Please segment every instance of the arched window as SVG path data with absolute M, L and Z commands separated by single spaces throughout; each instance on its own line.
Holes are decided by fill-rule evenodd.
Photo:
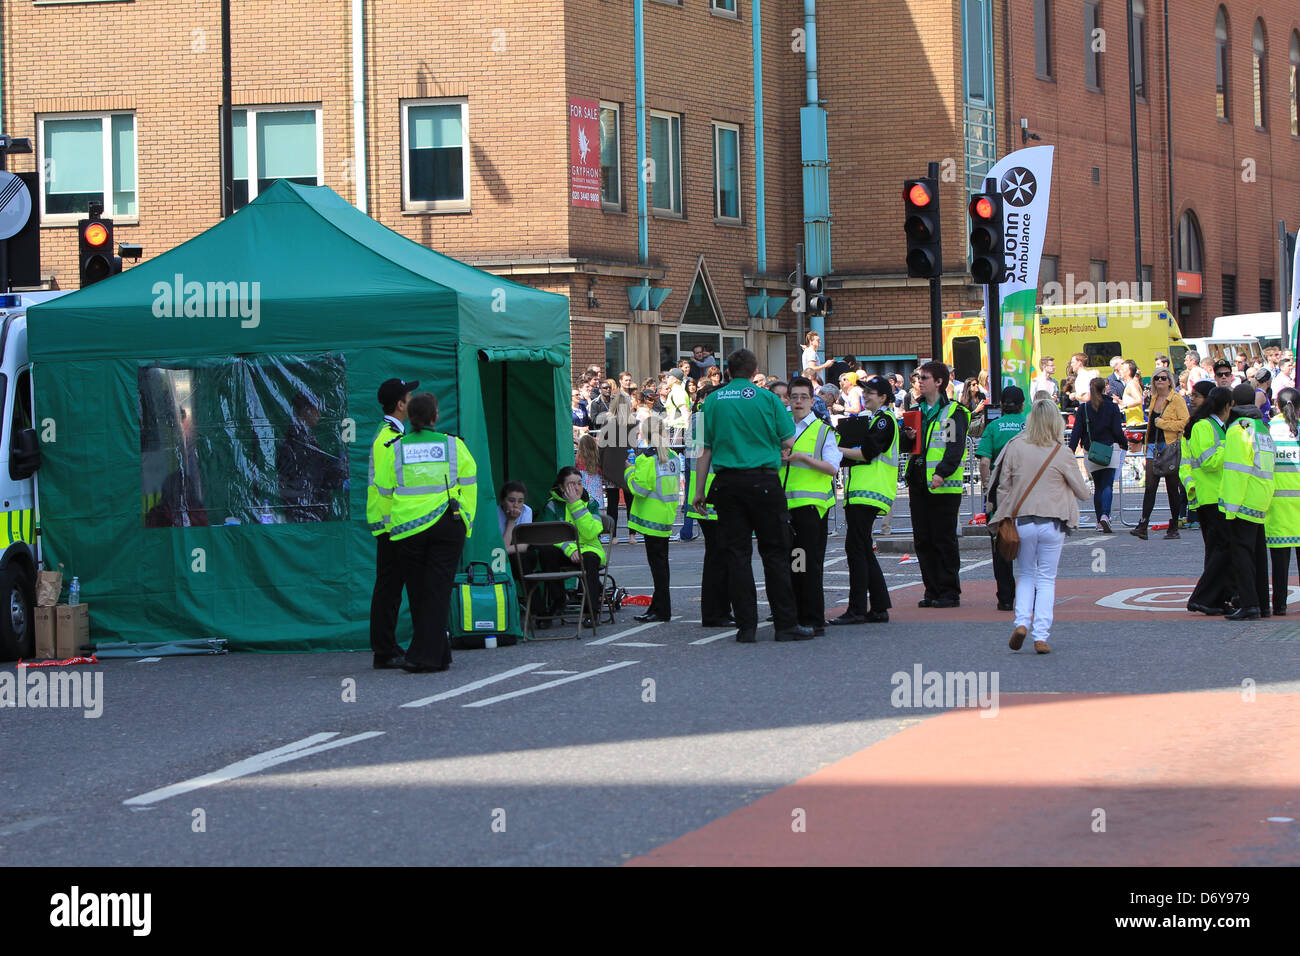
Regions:
M 1253 47 L 1253 81 L 1255 126 L 1260 129 L 1266 129 L 1266 39 L 1262 20 L 1257 20 L 1254 28 Z
M 1217 13 L 1215 27 L 1216 57 L 1216 116 L 1225 120 L 1229 118 L 1229 40 L 1225 7 L 1220 6 Z
M 1290 48 L 1290 128 L 1292 136 L 1300 136 L 1300 30 L 1292 33 Z
M 1202 273 L 1202 247 L 1199 227 L 1195 214 L 1189 210 L 1180 217 L 1178 232 L 1178 272 L 1198 273 Z

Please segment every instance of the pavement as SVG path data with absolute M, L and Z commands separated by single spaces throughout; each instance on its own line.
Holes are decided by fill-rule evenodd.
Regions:
M 1059 573 L 1051 655 L 1007 649 L 1012 616 L 995 610 L 988 548 L 963 555 L 961 608 L 919 610 L 919 568 L 886 551 L 881 557 L 894 604 L 889 624 L 834 627 L 814 641 L 776 644 L 767 625 L 755 645 L 737 645 L 731 631 L 699 626 L 700 541 L 671 545 L 673 622 L 640 625 L 631 606 L 595 635 L 456 654 L 450 672 L 420 675 L 371 670 L 369 653 L 235 655 L 107 662 L 79 673 L 102 675 L 102 715 L 88 720 L 78 708 L 1 708 L 0 865 L 551 865 L 868 864 L 1219 865 L 1300 863 L 1300 707 L 1300 607 L 1286 617 L 1238 624 L 1191 614 L 1181 607 L 1203 559 L 1198 534 L 1171 541 L 1078 533 L 1066 542 Z M 615 545 L 610 565 L 621 586 L 648 594 L 649 573 L 641 546 Z M 828 616 L 844 605 L 848 585 L 842 538 L 831 538 L 826 576 Z

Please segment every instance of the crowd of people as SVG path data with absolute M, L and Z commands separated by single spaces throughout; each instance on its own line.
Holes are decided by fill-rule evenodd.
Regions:
M 992 540 L 998 608 L 1016 615 L 1010 646 L 1017 651 L 1032 632 L 1034 651 L 1049 654 L 1056 570 L 1065 538 L 1079 523 L 1079 502 L 1091 498 L 1100 531 L 1112 534 L 1113 487 L 1129 453 L 1141 453 L 1144 492 L 1142 517 L 1132 533 L 1145 540 L 1161 479 L 1172 515 L 1165 537 L 1175 538 L 1189 518 L 1205 542 L 1205 569 L 1188 609 L 1238 620 L 1285 612 L 1290 547 L 1300 548 L 1300 444 L 1296 439 L 1300 393 L 1289 384 L 1290 354 L 1266 353 L 1263 362 L 1204 361 L 1191 351 L 1179 378 L 1160 355 L 1146 387 L 1136 361 L 1116 356 L 1109 379 L 1090 372 L 1086 355 L 1071 356 L 1065 382 L 1056 382 L 1054 359 L 1045 358 L 1029 392 L 1007 386 L 996 409 L 989 407 L 986 372 L 957 383 L 943 362 L 925 362 L 910 376 L 866 373 L 851 357 L 818 362 L 820 343 L 812 332 L 801 357 L 805 371 L 786 380 L 759 372 L 754 354 L 742 348 L 727 357 L 725 371 L 704 346 L 658 377 L 637 383 L 627 371 L 610 378 L 590 366 L 572 392 L 575 461 L 555 477 L 540 520 L 570 522 L 578 532 L 566 546 L 528 549 L 514 540 L 514 529 L 533 520 L 524 485 L 508 480 L 498 495 L 499 530 L 515 565 L 585 576 L 584 624 L 593 624 L 601 604 L 600 571 L 625 509 L 628 542 L 641 537 L 654 586 L 649 605 L 637 621 L 668 621 L 672 615 L 668 542 L 703 534 L 705 546 L 701 591 L 703 627 L 735 626 L 739 642 L 753 642 L 759 624 L 751 560 L 756 538 L 777 640 L 809 640 L 829 626 L 888 622 L 891 598 L 874 551 L 875 522 L 889 515 L 901 484 L 906 485 L 925 608 L 956 608 L 961 602 L 958 514 L 965 487 L 968 441 L 975 446 Z M 473 461 L 459 439 L 435 433 L 437 403 L 395 379 L 380 388 L 386 419 L 373 445 L 369 525 L 379 542 L 371 627 L 376 666 L 441 671 L 451 660 L 444 631 L 433 623 L 446 615 L 446 601 L 412 593 L 449 577 L 473 514 Z M 849 600 L 843 615 L 826 620 L 822 575 L 837 484 L 844 497 Z M 391 639 L 396 613 L 392 569 L 401 566 L 418 637 L 404 656 Z M 537 625 L 563 611 L 567 595 L 558 583 L 541 594 Z M 1014 558 L 999 538 L 1019 540 Z M 1082 445 L 1089 487 L 1075 455 Z

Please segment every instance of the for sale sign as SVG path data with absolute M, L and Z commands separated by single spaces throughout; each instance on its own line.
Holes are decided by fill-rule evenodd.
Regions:
M 571 203 L 575 206 L 600 208 L 600 162 L 599 103 L 594 99 L 570 98 L 569 105 L 571 144 L 570 168 L 571 186 Z

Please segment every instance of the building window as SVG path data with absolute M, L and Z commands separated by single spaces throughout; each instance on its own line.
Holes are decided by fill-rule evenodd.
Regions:
M 1255 126 L 1259 129 L 1266 129 L 1266 40 L 1262 20 L 1256 20 L 1253 39 L 1253 90 Z
M 1107 264 L 1107 260 L 1090 260 L 1090 281 L 1099 291 L 1096 301 L 1101 301 L 1100 289 L 1104 286 L 1106 280 Z
M 38 119 L 40 151 L 41 222 L 73 221 L 86 216 L 89 201 L 102 202 L 105 216 L 135 219 L 137 215 L 136 172 L 137 163 L 135 119 L 132 113 L 80 114 L 43 117 Z
M 1230 48 L 1225 8 L 1220 6 L 1217 13 L 1215 27 L 1216 59 L 1216 114 L 1219 118 L 1227 120 L 1229 116 L 1229 52 Z
M 627 368 L 626 359 L 626 326 L 605 326 L 605 364 L 606 378 L 616 378 L 620 372 Z
M 1236 280 L 1236 276 L 1232 274 L 1222 274 L 1222 315 L 1233 315 L 1237 314 Z
M 1134 58 L 1134 90 L 1137 97 L 1145 99 L 1147 95 L 1146 55 L 1146 14 L 1144 0 L 1133 0 L 1133 21 L 1131 26 L 1133 38 Z
M 681 173 L 681 115 L 651 111 L 650 116 L 651 177 L 652 191 L 651 206 L 654 212 L 683 216 Z
M 985 0 L 965 0 L 965 18 L 963 34 L 966 46 L 965 64 L 966 70 L 966 94 L 968 99 L 979 102 L 987 102 L 986 81 L 986 73 L 988 69 L 988 49 L 985 25 L 986 21 L 986 9 Z
M 989 0 L 961 0 L 965 98 L 963 109 L 963 127 L 966 181 L 968 193 L 982 191 L 985 176 L 997 160 L 994 90 L 991 53 L 992 23 Z
M 1051 0 L 1035 0 L 1034 8 L 1035 57 L 1036 73 L 1040 78 L 1051 79 L 1053 75 L 1052 53 Z
M 1057 305 L 1062 304 L 1063 294 L 1059 282 L 1059 257 L 1055 256 L 1043 255 L 1040 260 L 1039 283 L 1044 305 Z
M 739 127 L 729 124 L 715 123 L 713 127 L 715 160 L 714 167 L 715 195 L 715 216 L 720 219 L 740 221 L 739 143 L 740 137 Z
M 1141 288 L 1138 293 L 1134 298 L 1140 301 L 1151 301 L 1153 281 L 1153 267 L 1149 265 L 1144 265 L 1141 270 L 1142 282 Z
M 1179 271 L 1199 274 L 1203 271 L 1202 265 L 1201 241 L 1199 228 L 1195 215 L 1189 210 L 1180 217 L 1178 232 L 1178 256 L 1177 267 Z
M 468 104 L 466 99 L 436 99 L 402 103 L 401 146 L 403 161 L 403 209 L 409 211 L 462 211 L 470 209 L 468 125 Z
M 1290 131 L 1293 136 L 1300 136 L 1300 32 L 1294 32 L 1291 37 L 1289 78 L 1290 86 Z
M 710 0 L 710 6 L 711 10 L 723 13 L 727 13 L 733 15 L 737 14 L 736 0 Z
M 1099 92 L 1101 88 L 1101 56 L 1105 45 L 1100 25 L 1099 6 L 1098 2 L 1085 2 L 1084 7 L 1085 45 L 1085 77 L 1087 88 Z
M 620 126 L 621 110 L 619 105 L 614 103 L 601 102 L 599 111 L 601 186 L 601 205 L 618 210 L 621 210 L 621 145 Z
M 319 135 L 319 109 L 313 108 L 275 106 L 233 110 L 232 114 L 233 146 L 232 154 L 234 186 L 233 209 L 240 209 L 280 178 L 304 185 L 321 185 L 321 147 Z M 248 136 L 250 116 L 254 135 Z
M 1270 278 L 1261 278 L 1259 283 L 1260 297 L 1260 312 L 1278 311 L 1279 305 L 1275 299 L 1274 288 L 1274 281 Z

